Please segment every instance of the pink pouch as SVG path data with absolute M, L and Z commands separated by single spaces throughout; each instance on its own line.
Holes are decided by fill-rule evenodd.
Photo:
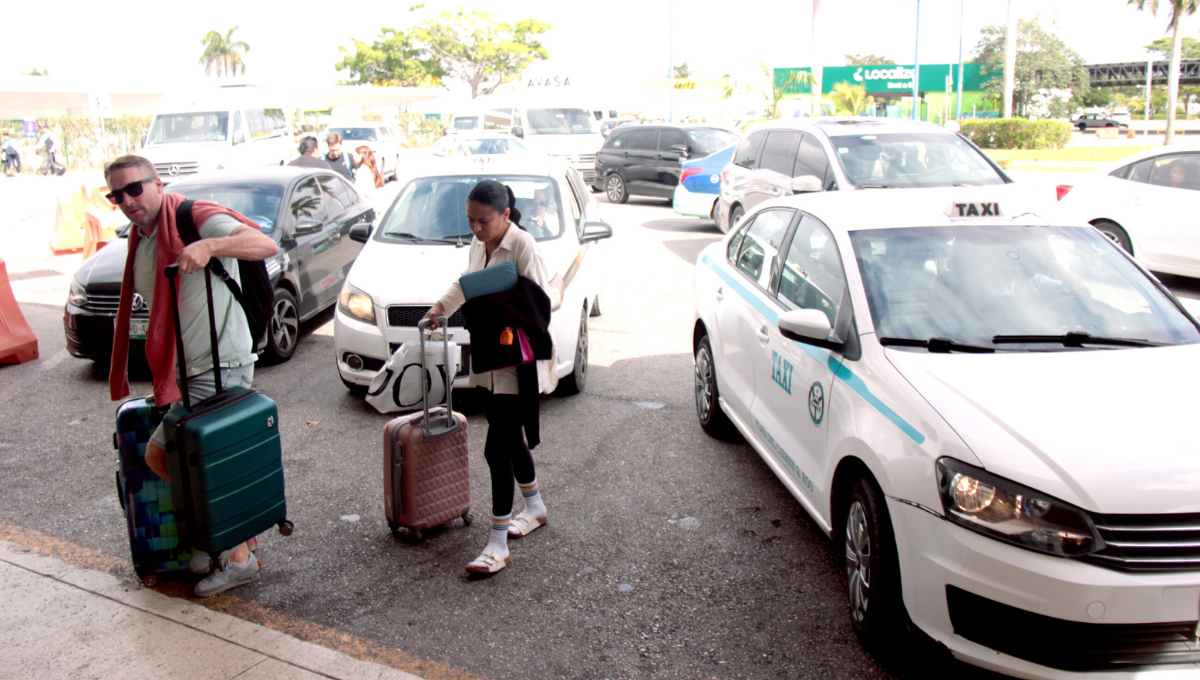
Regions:
M 526 364 L 536 361 L 529 341 L 526 335 L 522 329 L 518 328 L 517 330 L 517 334 L 521 351 L 521 364 Z

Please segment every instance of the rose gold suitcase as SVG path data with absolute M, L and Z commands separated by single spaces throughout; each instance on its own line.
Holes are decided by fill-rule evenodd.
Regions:
M 404 526 L 420 541 L 424 530 L 439 526 L 459 517 L 469 526 L 473 520 L 471 509 L 470 476 L 466 420 L 463 415 L 452 411 L 451 386 L 456 371 L 449 364 L 448 338 L 442 334 L 445 349 L 446 407 L 429 408 L 427 383 L 422 381 L 422 411 L 393 419 L 385 426 L 383 436 L 384 499 L 386 520 L 394 533 Z M 422 320 L 418 327 L 420 338 L 422 363 L 425 359 L 424 344 L 429 320 Z M 447 320 L 444 316 L 438 318 L 439 326 L 446 328 Z

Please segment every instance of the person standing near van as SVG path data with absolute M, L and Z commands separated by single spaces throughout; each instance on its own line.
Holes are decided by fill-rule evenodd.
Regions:
M 333 169 L 329 163 L 317 155 L 318 145 L 317 139 L 312 136 L 305 136 L 301 140 L 298 146 L 300 156 L 287 164 L 290 166 L 294 166 L 324 169 Z
M 134 292 L 140 294 L 151 311 L 145 352 L 152 374 L 156 404 L 182 405 L 180 389 L 176 381 L 176 362 L 186 362 L 189 393 L 193 402 L 215 395 L 205 277 L 200 273 L 212 258 L 221 258 L 232 279 L 240 276 L 234 258 L 253 260 L 274 256 L 278 251 L 276 243 L 245 216 L 209 201 L 195 201 L 191 211 L 201 239 L 185 246 L 177 230 L 176 211 L 185 198 L 179 194 L 167 194 L 153 164 L 146 158 L 129 154 L 115 159 L 104 170 L 110 193 L 106 196 L 132 223 L 114 337 L 109 383 L 112 400 L 124 399 L 129 393 L 127 366 L 129 342 L 129 318 Z M 244 312 L 226 285 L 214 285 L 212 295 L 223 385 L 251 387 L 255 359 L 253 341 Z M 218 557 L 219 567 L 196 585 L 195 594 L 204 598 L 259 578 L 259 564 L 245 542 Z M 151 435 L 144 454 L 147 465 L 165 480 L 169 480 L 164 429 L 161 424 Z M 179 264 L 179 313 L 185 357 L 177 357 L 170 290 L 164 271 L 165 265 Z M 212 560 L 198 551 L 190 566 L 193 572 L 206 573 Z
M 333 169 L 343 175 L 354 185 L 355 179 L 355 171 L 362 161 L 355 162 L 352 151 L 342 152 L 342 135 L 337 132 L 330 132 L 327 138 L 328 154 L 323 158 Z

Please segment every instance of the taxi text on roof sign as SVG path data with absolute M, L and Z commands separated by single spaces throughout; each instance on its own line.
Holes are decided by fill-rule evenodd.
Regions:
M 946 210 L 947 217 L 1000 217 L 1002 214 L 998 203 L 992 202 L 954 202 L 949 205 Z

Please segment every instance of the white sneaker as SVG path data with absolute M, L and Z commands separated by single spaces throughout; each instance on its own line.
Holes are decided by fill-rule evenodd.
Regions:
M 260 569 L 258 559 L 251 552 L 247 560 L 243 565 L 231 561 L 223 562 L 223 567 L 215 570 L 196 585 L 194 592 L 197 597 L 208 597 L 237 586 L 252 582 L 260 577 Z

